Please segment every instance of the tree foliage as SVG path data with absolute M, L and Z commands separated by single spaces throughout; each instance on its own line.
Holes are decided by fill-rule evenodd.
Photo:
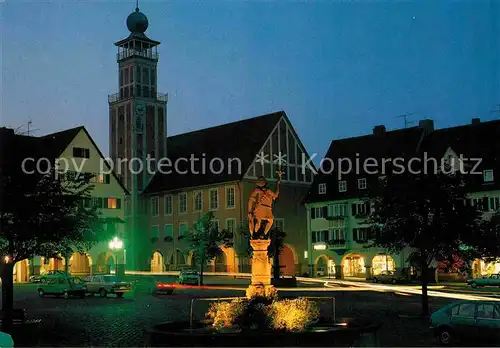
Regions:
M 13 300 L 13 268 L 16 262 L 36 256 L 54 256 L 74 249 L 83 251 L 98 241 L 102 228 L 102 222 L 98 215 L 96 208 L 85 208 L 84 203 L 89 197 L 92 187 L 89 174 L 81 174 L 77 177 L 62 174 L 52 170 L 42 171 L 46 174 L 35 171 L 31 174 L 23 172 L 21 166 L 17 166 L 15 162 L 10 165 L 2 159 L 0 177 L 0 254 L 2 286 L 2 310 L 5 314 L 2 322 L 4 331 L 9 331 L 12 320 Z
M 198 220 L 194 225 L 194 227 L 188 234 L 183 237 L 189 244 L 195 259 L 199 263 L 200 269 L 200 283 L 203 284 L 203 268 L 205 265 L 223 252 L 221 247 L 225 247 L 228 248 L 233 246 L 233 233 L 232 233 L 225 229 L 219 229 L 214 221 L 214 214 L 209 212 Z
M 428 314 L 427 293 L 428 269 L 434 261 L 459 257 L 466 260 L 475 257 L 485 256 L 493 251 L 484 240 L 498 244 L 498 238 L 484 227 L 480 213 L 476 208 L 466 203 L 467 193 L 466 178 L 461 174 L 447 175 L 442 173 L 434 174 L 416 174 L 407 173 L 398 175 L 394 174 L 388 175 L 378 188 L 371 192 L 370 200 L 374 208 L 368 222 L 374 225 L 373 246 L 381 247 L 396 253 L 406 248 L 411 248 L 410 261 L 420 269 L 423 294 L 423 314 Z
M 85 208 L 83 202 L 90 197 L 90 193 L 93 187 L 90 183 L 90 174 L 81 174 L 77 177 L 62 176 L 59 172 L 57 178 L 53 169 L 50 174 L 44 175 L 36 174 L 6 175 L 2 175 L 1 189 L 2 199 L 0 214 L 0 254 L 9 256 L 11 262 L 16 262 L 39 255 L 52 256 L 72 250 L 83 252 L 87 250 L 102 237 L 103 230 L 103 219 L 99 218 L 97 208 Z

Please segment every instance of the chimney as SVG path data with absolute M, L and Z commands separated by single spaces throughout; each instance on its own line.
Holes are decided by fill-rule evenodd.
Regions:
M 480 124 L 480 118 L 473 118 L 471 124 L 474 125 Z
M 385 134 L 386 130 L 385 126 L 383 125 L 378 125 L 373 128 L 373 134 L 376 135 L 381 135 Z
M 425 132 L 423 133 L 428 134 L 434 131 L 434 121 L 431 119 L 424 119 L 419 121 L 419 128 L 420 128 Z

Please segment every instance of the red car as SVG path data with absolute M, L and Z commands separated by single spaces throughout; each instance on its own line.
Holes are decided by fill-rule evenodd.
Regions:
M 154 295 L 163 294 L 172 295 L 175 287 L 174 284 L 157 281 L 152 291 L 153 296 Z

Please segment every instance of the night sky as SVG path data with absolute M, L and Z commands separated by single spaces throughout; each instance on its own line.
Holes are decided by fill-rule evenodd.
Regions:
M 356 2 L 322 1 L 311 2 L 281 1 L 277 3 L 262 1 L 141 1 L 140 8 L 149 18 L 148 37 L 162 42 L 159 48 L 159 92 L 169 93 L 167 133 L 171 135 L 281 110 L 286 112 L 310 153 L 324 154 L 331 140 L 369 133 L 376 124 L 385 124 L 388 129 L 402 128 L 405 122 L 398 115 L 412 113 L 408 120 L 432 118 L 438 128 L 469 123 L 473 117 L 489 120 L 500 117 L 500 113 L 493 112 L 500 102 L 500 1 L 360 1 Z M 2 84 L 1 126 L 18 127 L 32 120 L 37 136 L 84 124 L 106 156 L 108 153 L 108 112 L 107 95 L 118 92 L 118 83 L 115 42 L 129 35 L 124 21 L 135 8 L 135 1 L 26 1 L 7 0 L 1 4 Z

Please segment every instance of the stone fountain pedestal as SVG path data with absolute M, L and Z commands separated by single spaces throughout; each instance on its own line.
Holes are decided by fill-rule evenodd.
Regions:
M 250 243 L 253 250 L 252 259 L 252 271 L 251 284 L 246 292 L 247 297 L 260 296 L 267 296 L 272 292 L 276 291 L 273 285 L 271 285 L 271 264 L 268 255 L 268 248 L 270 244 L 271 240 L 250 240 Z

